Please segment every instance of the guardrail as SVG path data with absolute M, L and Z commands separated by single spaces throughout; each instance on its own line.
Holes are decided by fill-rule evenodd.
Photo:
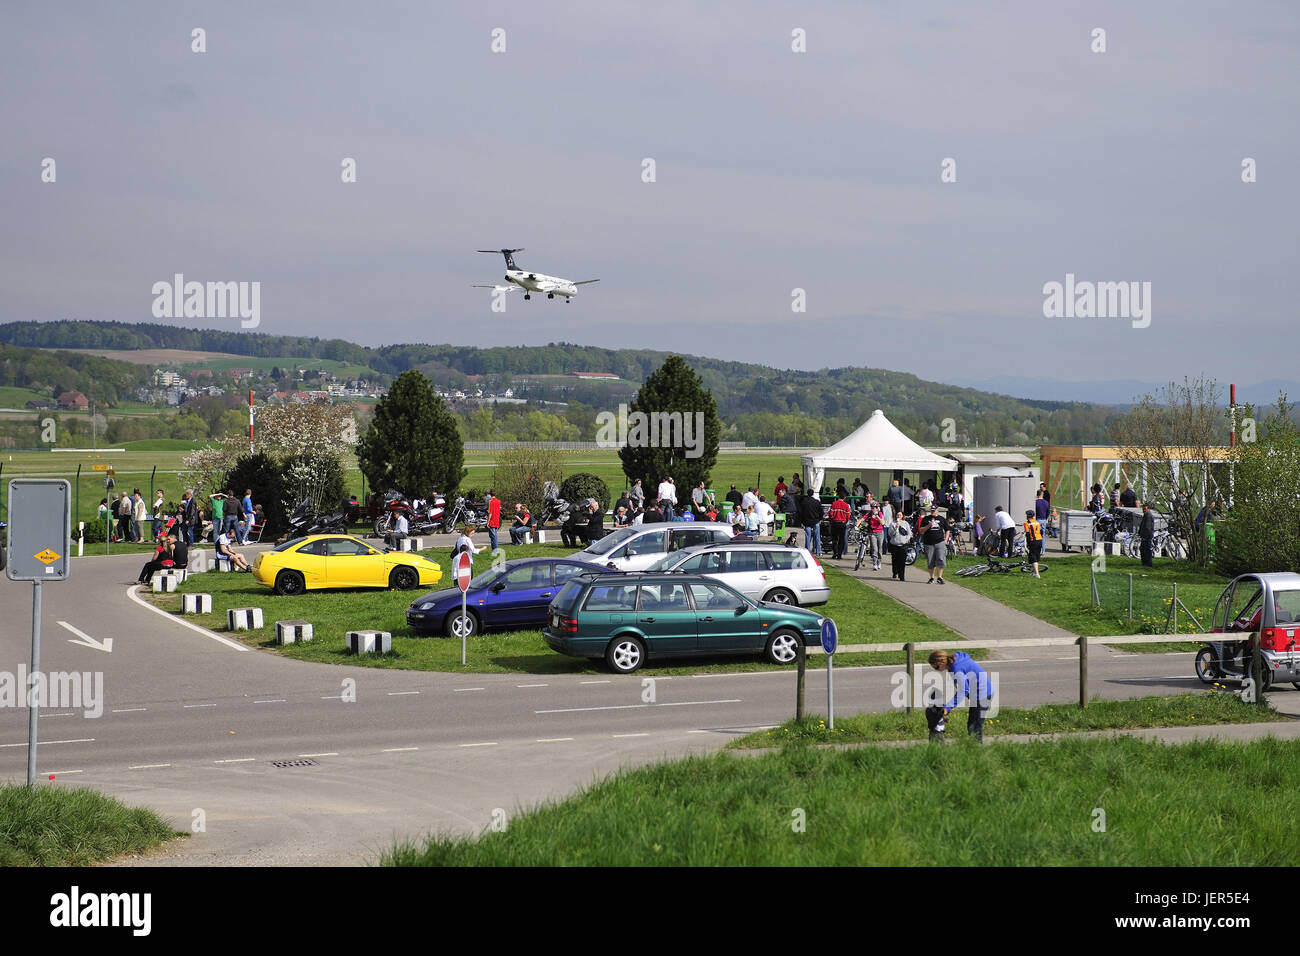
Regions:
M 1129 635 L 1113 636 L 1097 635 L 1072 638 L 1045 638 L 915 642 L 843 645 L 837 648 L 836 653 L 906 652 L 907 696 L 906 712 L 911 713 L 915 696 L 915 651 L 920 650 L 943 650 L 951 648 L 1004 648 L 1042 646 L 1079 646 L 1079 707 L 1086 708 L 1088 700 L 1088 644 L 1192 643 L 1202 642 L 1214 635 L 1206 634 L 1182 635 Z M 821 645 L 800 646 L 797 660 L 797 678 L 796 719 L 802 719 L 804 710 L 804 688 L 807 654 L 825 654 Z M 1241 632 L 1236 639 L 1249 639 L 1252 677 L 1256 688 L 1262 687 L 1262 656 L 1259 652 L 1259 632 Z M 1256 692 L 1256 703 L 1264 705 L 1264 693 Z

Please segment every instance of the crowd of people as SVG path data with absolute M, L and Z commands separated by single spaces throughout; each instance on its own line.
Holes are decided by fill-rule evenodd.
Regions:
M 215 541 L 223 533 L 241 545 L 247 544 L 249 534 L 264 523 L 263 506 L 252 503 L 252 489 L 246 489 L 241 499 L 231 490 L 209 494 L 210 504 L 206 507 L 200 506 L 193 489 L 187 489 L 178 503 L 168 505 L 164 488 L 156 489 L 153 505 L 149 507 L 138 487 L 130 493 L 122 492 L 115 498 L 102 498 L 97 511 L 98 519 L 107 524 L 110 542 L 142 543 L 147 540 L 158 541 L 163 535 L 172 535 L 190 545 L 205 540 Z M 145 526 L 150 523 L 149 536 L 145 538 Z

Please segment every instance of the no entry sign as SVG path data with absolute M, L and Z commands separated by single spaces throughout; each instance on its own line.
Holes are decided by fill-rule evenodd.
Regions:
M 462 592 L 466 592 L 471 578 L 472 557 L 468 552 L 462 551 L 458 556 L 455 562 L 455 573 L 457 584 Z

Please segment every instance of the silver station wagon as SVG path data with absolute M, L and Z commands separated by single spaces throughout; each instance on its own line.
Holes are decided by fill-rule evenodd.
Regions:
M 651 565 L 648 570 L 702 574 L 720 580 L 754 600 L 805 606 L 826 603 L 830 593 L 823 567 L 807 549 L 771 543 L 727 543 L 698 546 L 668 555 Z

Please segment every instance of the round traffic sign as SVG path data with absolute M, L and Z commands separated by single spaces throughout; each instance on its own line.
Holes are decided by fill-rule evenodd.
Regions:
M 455 562 L 455 575 L 458 587 L 464 592 L 467 590 L 471 577 L 472 558 L 468 552 L 462 551 L 458 556 Z
M 829 617 L 823 620 L 821 627 L 821 643 L 824 650 L 827 654 L 834 654 L 836 650 L 838 642 L 838 637 L 837 628 L 834 622 Z

